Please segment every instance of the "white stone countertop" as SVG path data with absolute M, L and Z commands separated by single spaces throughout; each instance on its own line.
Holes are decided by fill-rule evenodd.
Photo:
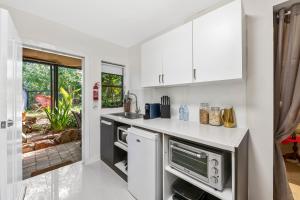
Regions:
M 233 152 L 240 144 L 243 139 L 247 134 L 248 130 L 247 128 L 227 128 L 220 126 L 220 127 L 208 125 L 202 125 L 198 122 L 182 121 L 175 119 L 165 119 L 159 118 L 144 120 L 143 118 L 135 119 L 129 119 L 122 117 L 116 116 L 109 114 L 104 114 L 100 116 L 106 118 L 116 121 L 130 125 L 147 129 L 157 132 L 180 138 L 203 144 L 214 147 Z

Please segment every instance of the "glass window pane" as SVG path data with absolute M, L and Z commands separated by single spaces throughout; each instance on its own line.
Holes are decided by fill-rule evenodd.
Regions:
M 26 111 L 39 111 L 43 108 L 51 105 L 51 80 L 50 65 L 38 63 L 36 62 L 30 62 L 24 61 L 23 64 L 23 103 L 24 101 L 23 110 Z
M 102 64 L 101 83 L 101 90 L 102 108 L 106 108 L 121 107 L 123 106 L 123 73 L 124 71 L 122 66 L 121 68 L 121 66 L 103 62 Z
M 72 94 L 73 102 L 73 109 L 78 110 L 78 112 L 81 108 L 82 101 L 81 103 L 82 96 L 81 94 L 82 78 L 82 70 L 78 69 L 62 67 L 58 67 L 58 90 L 61 88 L 65 89 L 71 96 Z
M 123 101 L 123 91 L 122 87 L 110 87 L 102 86 L 102 107 L 105 108 L 117 107 L 121 107 L 123 104 L 122 99 Z
M 111 86 L 122 86 L 123 84 L 123 77 L 122 75 L 110 74 L 106 73 L 102 73 L 102 85 Z

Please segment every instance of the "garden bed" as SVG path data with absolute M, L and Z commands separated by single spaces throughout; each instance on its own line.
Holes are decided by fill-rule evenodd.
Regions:
M 64 144 L 70 142 L 77 141 L 81 140 L 81 130 L 78 128 L 71 127 L 61 131 L 52 131 L 51 128 L 50 123 L 45 114 L 41 113 L 34 113 L 36 114 L 31 114 L 27 116 L 23 119 L 23 143 L 22 147 L 23 153 L 27 153 L 33 151 L 42 149 L 57 145 Z

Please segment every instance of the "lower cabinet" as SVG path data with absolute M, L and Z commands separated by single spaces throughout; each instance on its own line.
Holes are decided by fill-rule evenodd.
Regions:
M 154 197 L 155 200 L 171 200 L 177 196 L 174 191 L 175 186 L 179 181 L 181 194 L 188 194 L 181 188 L 189 188 L 193 186 L 193 193 L 201 191 L 204 195 L 202 199 L 225 200 L 248 200 L 248 138 L 247 133 L 236 148 L 230 150 L 226 149 L 220 149 L 214 146 L 207 147 L 205 143 L 200 144 L 182 138 L 178 138 L 161 132 L 159 136 L 163 140 L 154 146 L 162 148 L 162 152 L 153 149 L 152 142 L 150 146 L 151 130 L 147 132 L 149 135 L 144 134 L 145 136 L 141 138 L 141 132 L 133 133 L 129 131 L 127 133 L 133 135 L 128 138 L 129 147 L 119 142 L 121 141 L 116 138 L 119 134 L 119 130 L 129 128 L 131 125 L 101 117 L 101 159 L 122 178 L 127 182 L 127 164 L 129 161 L 129 185 L 133 183 L 130 190 L 140 196 L 139 200 L 144 200 L 144 193 L 148 198 L 147 192 L 149 192 L 150 186 L 154 184 L 157 190 L 162 190 L 163 197 Z M 184 147 L 179 148 L 178 144 L 171 144 L 169 140 L 177 141 L 187 145 L 191 148 L 196 148 L 200 149 L 206 147 L 211 149 L 212 155 L 216 151 L 226 159 L 222 177 L 227 174 L 221 189 L 214 189 L 218 187 L 212 187 L 212 183 L 217 184 L 219 181 L 209 182 L 201 181 L 182 170 L 171 164 L 170 157 L 177 154 L 177 161 L 183 166 L 193 165 L 194 169 L 200 167 L 197 163 L 188 161 L 187 156 L 183 156 L 192 152 Z M 143 172 L 152 172 L 154 168 L 158 169 L 162 174 L 151 175 L 147 174 L 142 177 Z M 206 177 L 211 174 L 210 178 L 213 179 L 220 173 L 211 171 L 207 171 Z M 146 178 L 148 190 L 143 191 L 144 188 L 136 190 L 137 187 L 143 187 L 145 183 L 138 185 Z M 162 186 L 153 180 L 151 183 L 149 176 L 158 178 Z M 198 174 L 205 174 L 202 170 L 198 170 Z M 210 166 L 206 163 L 212 163 L 213 159 L 211 161 L 207 160 L 205 165 Z M 218 166 L 220 162 L 215 161 L 214 166 Z M 174 149 L 171 156 L 170 145 Z M 128 148 L 131 153 L 128 160 Z M 156 156 L 159 161 L 157 162 L 153 161 Z M 154 156 L 158 151 L 160 155 Z M 215 167 L 209 169 L 215 169 L 221 171 Z M 133 136 L 134 133 L 139 136 Z M 191 154 L 195 156 L 196 152 Z M 185 153 L 177 153 L 181 151 Z M 207 168 L 203 168 L 205 172 Z M 190 169 L 186 167 L 189 172 Z
M 107 164 L 111 166 L 113 166 L 114 162 L 114 126 L 114 121 L 109 119 L 103 118 L 101 118 L 101 129 L 100 142 L 100 146 L 101 160 L 102 160 Z
M 123 125 L 123 124 L 110 119 L 104 118 L 102 117 L 100 122 L 101 126 L 100 131 L 100 150 L 101 160 L 104 162 L 111 168 L 122 178 L 126 181 L 127 181 L 127 173 L 125 169 L 125 165 L 127 165 L 127 152 L 121 149 L 115 145 L 115 144 L 117 140 L 117 131 L 118 127 Z

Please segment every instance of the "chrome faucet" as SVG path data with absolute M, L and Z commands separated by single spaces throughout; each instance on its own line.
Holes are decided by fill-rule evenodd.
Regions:
M 138 114 L 140 113 L 140 108 L 138 106 L 138 102 L 137 95 L 133 93 L 128 90 L 127 94 L 129 98 L 130 95 L 135 97 L 136 102 L 135 103 L 135 113 Z

